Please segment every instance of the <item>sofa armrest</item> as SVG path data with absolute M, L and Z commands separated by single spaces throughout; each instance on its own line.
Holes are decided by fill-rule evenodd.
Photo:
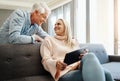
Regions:
M 112 62 L 120 62 L 120 56 L 116 55 L 109 55 L 109 61 Z

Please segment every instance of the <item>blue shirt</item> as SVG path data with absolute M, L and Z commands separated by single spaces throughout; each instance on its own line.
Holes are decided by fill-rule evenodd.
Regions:
M 3 24 L 1 28 L 0 26 L 0 44 L 11 43 L 13 44 L 20 43 L 18 44 L 23 43 L 21 44 L 28 43 L 34 43 L 35 40 L 34 39 L 32 36 L 34 34 L 36 34 L 43 38 L 46 36 L 48 36 L 48 34 L 40 27 L 36 24 L 31 25 L 30 16 L 30 12 L 22 10 L 17 9 L 17 10 L 14 11 L 7 19 Z

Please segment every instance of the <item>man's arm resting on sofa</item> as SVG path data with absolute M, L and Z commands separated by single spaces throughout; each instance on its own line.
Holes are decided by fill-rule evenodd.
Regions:
M 120 62 L 120 56 L 116 55 L 109 55 L 109 61 L 112 62 Z

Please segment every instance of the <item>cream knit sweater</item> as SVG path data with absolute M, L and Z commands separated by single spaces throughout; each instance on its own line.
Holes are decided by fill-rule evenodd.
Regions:
M 42 63 L 45 69 L 46 70 L 51 73 L 51 74 L 55 80 L 56 81 L 58 81 L 59 78 L 66 73 L 71 70 L 73 69 L 71 68 L 79 64 L 78 62 L 72 64 L 66 67 L 67 68 L 60 72 L 60 73 L 59 77 L 55 79 L 56 69 L 56 62 L 59 60 L 63 61 L 66 53 L 69 52 L 70 52 L 79 48 L 79 46 L 78 42 L 76 42 L 73 38 L 73 42 L 75 46 L 72 48 L 71 48 L 67 46 L 66 45 L 64 41 L 65 40 L 61 40 L 54 38 L 56 37 L 46 37 L 42 43 L 40 48 L 42 48 L 40 50 L 42 59 Z

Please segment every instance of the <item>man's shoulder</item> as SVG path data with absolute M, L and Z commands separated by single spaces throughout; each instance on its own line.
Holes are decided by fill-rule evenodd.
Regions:
M 15 12 L 13 13 L 21 12 L 25 12 L 25 11 L 21 9 L 17 9 L 13 11 Z
M 13 14 L 17 14 L 19 16 L 23 16 L 29 12 L 27 10 L 17 9 L 15 10 L 14 10 Z

